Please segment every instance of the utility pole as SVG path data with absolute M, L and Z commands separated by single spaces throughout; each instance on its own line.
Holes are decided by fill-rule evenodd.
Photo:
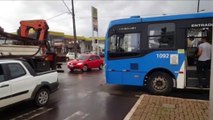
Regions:
M 213 53 L 212 51 L 211 60 L 211 68 L 210 72 L 211 70 L 210 76 L 211 74 L 210 79 L 210 86 L 209 99 L 210 97 L 209 102 L 209 120 L 212 120 L 213 118 Z M 212 41 L 213 39 L 213 28 L 212 30 Z M 213 20 L 212 18 L 212 22 L 213 24 Z M 212 49 L 213 51 L 213 48 Z
M 75 18 L 74 5 L 73 0 L 71 0 L 72 8 L 72 15 L 73 23 L 73 27 L 74 41 L 74 46 L 75 58 L 77 58 L 77 49 L 76 38 L 77 40 L 76 35 L 76 31 Z
M 199 13 L 200 1 L 201 0 L 198 0 L 197 11 L 197 13 Z

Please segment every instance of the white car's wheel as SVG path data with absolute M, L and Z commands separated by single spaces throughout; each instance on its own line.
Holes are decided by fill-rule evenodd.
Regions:
M 49 90 L 45 89 L 47 88 L 43 88 L 39 90 L 36 95 L 34 100 L 37 107 L 38 105 L 39 107 L 42 106 L 46 105 L 49 99 Z

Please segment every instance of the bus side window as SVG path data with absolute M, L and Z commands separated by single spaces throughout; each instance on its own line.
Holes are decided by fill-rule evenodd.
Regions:
M 150 24 L 148 27 L 148 38 L 149 48 L 153 49 L 160 48 L 173 48 L 174 46 L 174 42 L 175 28 L 175 24 L 173 23 L 163 23 L 161 24 Z

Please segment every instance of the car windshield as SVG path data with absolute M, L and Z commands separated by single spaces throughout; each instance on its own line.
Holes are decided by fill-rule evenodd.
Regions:
M 81 55 L 77 58 L 80 60 L 86 60 L 90 57 L 86 55 L 85 55 Z

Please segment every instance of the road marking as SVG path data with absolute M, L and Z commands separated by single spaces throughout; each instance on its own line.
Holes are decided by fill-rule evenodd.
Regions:
M 90 115 L 86 113 L 86 114 L 81 111 L 78 111 L 76 112 L 64 119 L 65 120 L 72 120 L 72 118 L 77 117 L 82 118 L 80 119 L 84 119 L 88 116 Z
M 30 120 L 31 119 L 41 115 L 53 109 L 53 108 L 49 108 L 49 109 L 44 110 L 45 108 L 43 107 L 34 110 L 27 113 L 18 116 L 9 120 L 18 120 L 18 119 Z M 30 116 L 29 118 L 23 118 L 26 117 L 27 115 L 34 114 L 33 116 Z M 41 110 L 44 110 L 45 110 L 37 113 L 36 112 Z M 34 113 L 35 113 L 35 114 Z
M 80 118 L 84 119 L 88 116 L 90 115 L 88 114 L 86 114 Z
M 33 113 L 39 110 L 41 110 L 45 108 L 43 107 L 36 109 L 27 113 L 23 114 L 9 120 L 15 120 L 23 117 Z
M 50 108 L 46 110 L 36 114 L 24 120 L 30 120 L 36 117 L 48 112 L 54 109 L 52 108 Z
M 136 103 L 132 108 L 130 111 L 123 120 L 130 120 L 131 117 L 137 108 L 140 104 L 140 103 L 142 100 L 144 96 L 145 95 L 141 95 L 139 99 L 138 99 Z

